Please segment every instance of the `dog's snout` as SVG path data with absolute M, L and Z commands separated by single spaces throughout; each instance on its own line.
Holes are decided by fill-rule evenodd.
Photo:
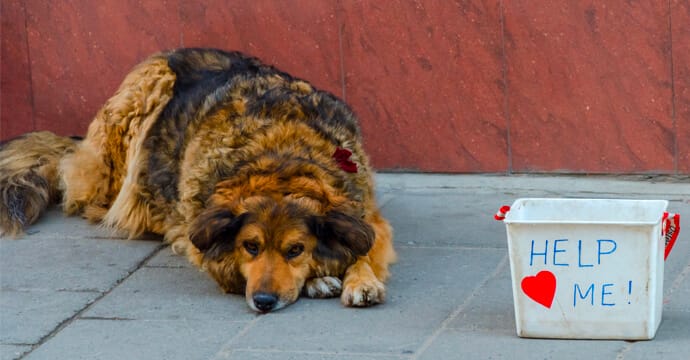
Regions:
M 257 293 L 253 295 L 252 299 L 257 309 L 263 312 L 268 312 L 272 310 L 276 305 L 278 301 L 278 297 L 274 294 L 264 293 Z

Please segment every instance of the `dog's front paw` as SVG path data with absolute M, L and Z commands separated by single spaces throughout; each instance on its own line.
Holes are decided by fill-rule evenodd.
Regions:
M 188 245 L 188 241 L 178 240 L 175 241 L 171 243 L 171 248 L 173 252 L 177 255 L 183 255 L 187 254 Z
M 365 307 L 375 305 L 383 302 L 385 298 L 385 287 L 383 283 L 374 277 L 362 279 L 347 279 L 341 297 L 341 301 L 345 306 L 354 307 Z
M 304 288 L 304 292 L 308 297 L 313 298 L 328 298 L 335 297 L 341 294 L 342 286 L 342 282 L 339 278 L 335 277 L 325 276 L 326 277 L 313 278 L 306 281 Z

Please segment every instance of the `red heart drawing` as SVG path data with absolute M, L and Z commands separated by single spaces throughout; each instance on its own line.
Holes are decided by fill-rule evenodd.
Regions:
M 550 309 L 552 304 L 556 289 L 556 277 L 551 271 L 541 271 L 535 276 L 528 276 L 524 277 L 521 283 L 521 287 L 524 293 L 530 298 L 536 302 Z

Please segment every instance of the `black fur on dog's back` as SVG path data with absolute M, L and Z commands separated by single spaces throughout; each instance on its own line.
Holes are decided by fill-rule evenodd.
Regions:
M 324 137 L 337 144 L 342 144 L 343 139 L 361 139 L 356 118 L 347 104 L 330 93 L 313 88 L 310 84 L 251 57 L 238 52 L 229 52 L 213 49 L 180 49 L 163 54 L 170 68 L 176 75 L 173 96 L 147 134 L 144 146 L 149 154 L 148 160 L 147 187 L 155 190 L 154 197 L 168 203 L 179 200 L 178 182 L 180 174 L 179 168 L 187 143 L 198 127 L 219 109 L 227 109 L 229 102 L 240 99 L 246 103 L 243 115 L 277 119 L 285 116 L 285 109 L 289 109 Z M 232 116 L 238 114 L 230 114 L 228 121 L 233 121 Z
M 148 182 L 151 188 L 159 189 L 157 195 L 170 202 L 178 198 L 177 182 L 179 175 L 177 167 L 182 156 L 188 135 L 204 118 L 206 114 L 211 113 L 226 102 L 230 95 L 227 91 L 217 91 L 225 87 L 239 75 L 262 76 L 276 74 L 287 75 L 261 63 L 258 59 L 236 52 L 228 52 L 212 49 L 180 49 L 164 54 L 170 68 L 176 75 L 172 98 L 163 110 L 159 118 L 150 129 L 144 146 L 151 154 L 148 160 L 149 175 Z M 210 108 L 205 108 L 202 104 L 211 104 Z

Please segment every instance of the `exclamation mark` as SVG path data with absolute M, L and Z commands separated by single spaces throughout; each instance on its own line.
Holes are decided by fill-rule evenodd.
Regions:
M 632 283 L 631 279 L 628 283 L 628 289 L 629 299 L 632 291 Z M 628 300 L 628 304 L 631 304 L 630 300 L 629 302 Z

